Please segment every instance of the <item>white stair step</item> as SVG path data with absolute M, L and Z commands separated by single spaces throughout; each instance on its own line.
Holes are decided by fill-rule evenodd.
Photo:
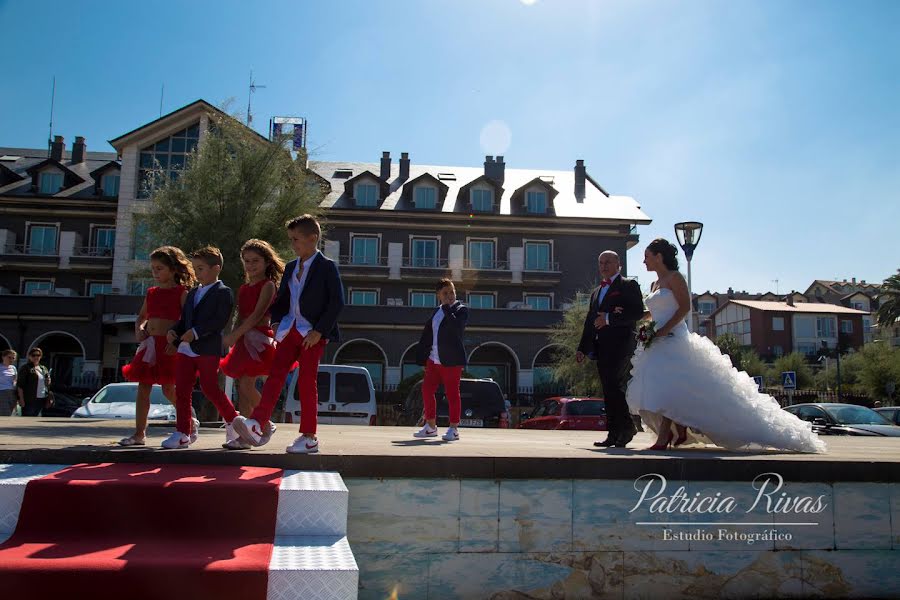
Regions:
M 39 478 L 67 467 L 69 465 L 19 464 L 0 464 L 0 544 L 9 538 L 15 530 L 24 495 L 26 485 L 31 480 Z
M 279 492 L 276 528 L 276 536 L 332 536 L 341 537 L 346 536 L 349 493 L 340 475 L 334 472 L 316 472 L 285 470 Z
M 358 592 L 359 571 L 346 537 L 342 536 L 276 536 L 269 568 L 267 600 L 296 600 L 313 598 L 325 600 L 356 600 Z

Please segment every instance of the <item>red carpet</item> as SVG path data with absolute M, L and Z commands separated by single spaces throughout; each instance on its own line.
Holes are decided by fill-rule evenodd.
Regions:
M 98 600 L 234 598 L 244 600 L 265 600 L 282 470 L 270 468 L 180 465 L 80 464 L 28 483 L 16 531 L 6 543 L 0 545 L 0 589 L 4 598 L 29 600 L 71 598 Z

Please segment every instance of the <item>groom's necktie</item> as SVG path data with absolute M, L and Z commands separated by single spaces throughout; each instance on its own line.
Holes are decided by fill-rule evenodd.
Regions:
M 611 280 L 607 279 L 605 279 L 601 281 L 600 284 L 601 289 L 611 285 Z

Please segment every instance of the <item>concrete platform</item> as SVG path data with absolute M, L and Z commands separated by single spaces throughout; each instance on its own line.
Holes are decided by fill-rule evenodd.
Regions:
M 146 447 L 120 448 L 114 442 L 132 432 L 127 422 L 73 419 L 0 417 L 0 463 L 71 464 L 82 462 L 135 462 L 250 465 L 319 471 L 336 471 L 344 477 L 417 477 L 481 479 L 631 479 L 647 473 L 659 473 L 671 479 L 702 481 L 752 480 L 759 473 L 775 470 L 792 481 L 900 482 L 900 438 L 825 437 L 830 452 L 823 455 L 792 454 L 773 451 L 739 453 L 699 447 L 663 452 L 642 452 L 654 440 L 650 434 L 639 434 L 628 449 L 597 449 L 591 443 L 606 436 L 604 432 L 462 429 L 462 440 L 450 444 L 439 439 L 419 440 L 412 438 L 413 428 L 384 427 L 320 426 L 321 452 L 313 456 L 288 455 L 283 450 L 297 436 L 296 425 L 282 424 L 268 446 L 245 451 L 224 451 L 219 447 L 225 436 L 222 429 L 203 427 L 199 441 L 188 450 L 160 450 L 159 443 L 173 430 L 169 427 L 151 427 Z

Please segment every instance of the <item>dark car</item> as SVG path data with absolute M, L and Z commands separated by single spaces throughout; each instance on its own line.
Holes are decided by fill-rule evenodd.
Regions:
M 506 407 L 502 390 L 496 382 L 490 379 L 460 379 L 461 407 L 460 427 L 500 427 L 501 418 L 506 417 Z M 423 408 L 421 391 L 422 381 L 414 385 L 403 404 L 398 407 L 400 411 L 400 424 L 413 426 L 418 422 L 423 413 Z M 437 420 L 439 427 L 449 424 L 448 406 L 443 387 L 441 384 L 436 392 L 437 410 Z
M 900 425 L 900 407 L 895 406 L 893 407 L 885 407 L 875 408 L 874 410 L 878 413 L 886 418 L 895 425 Z
M 883 436 L 894 437 L 900 437 L 900 427 L 892 424 L 886 417 L 871 409 L 859 405 L 836 403 L 807 403 L 785 407 L 785 410 L 813 424 L 813 431 L 821 435 Z
M 560 397 L 553 397 L 544 401 L 533 414 L 524 413 L 518 428 L 525 429 L 594 430 L 603 431 L 607 430 L 607 418 L 604 399 L 600 398 Z
M 53 405 L 47 408 L 42 409 L 41 416 L 46 417 L 63 417 L 68 418 L 84 403 L 84 395 L 78 395 L 65 392 L 53 391 Z M 90 396 L 90 394 L 85 395 Z

